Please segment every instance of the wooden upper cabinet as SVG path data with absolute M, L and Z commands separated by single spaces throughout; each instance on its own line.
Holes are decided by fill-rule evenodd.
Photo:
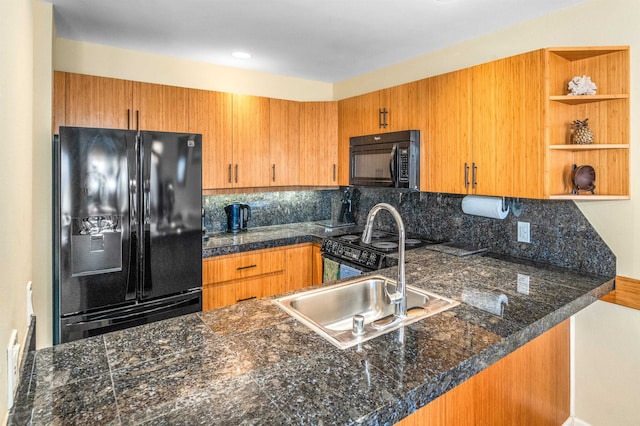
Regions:
M 425 191 L 464 194 L 469 192 L 471 175 L 472 160 L 471 121 L 472 113 L 471 108 L 472 82 L 470 69 L 464 69 L 427 79 L 427 102 L 428 108 L 426 129 L 421 134 L 422 147 L 421 152 L 421 189 Z
M 202 156 L 203 160 L 202 177 L 203 189 L 227 188 L 232 186 L 231 167 L 233 160 L 233 154 L 232 95 L 228 93 L 192 89 L 188 90 L 189 100 L 188 108 L 189 112 L 189 121 L 188 132 L 193 133 L 202 133 Z
M 425 131 L 427 122 L 426 89 L 425 80 L 421 80 L 341 100 L 338 104 L 339 116 L 338 159 L 339 166 L 338 185 L 349 185 L 349 141 L 350 137 L 406 130 L 418 130 Z
M 363 116 L 364 116 L 364 110 L 362 106 L 363 96 L 356 96 L 338 101 L 338 124 L 339 128 L 338 147 L 338 184 L 342 186 L 349 186 L 349 165 L 350 163 L 349 152 L 350 137 L 366 135 Z
M 338 182 L 337 148 L 338 144 L 338 107 L 337 102 L 301 102 L 300 107 L 300 185 L 319 186 L 336 186 Z
M 66 115 L 65 111 L 66 105 L 66 73 L 57 71 L 55 71 L 53 77 L 52 121 L 52 134 L 59 134 L 59 126 L 66 126 Z
M 133 82 L 133 105 L 135 113 L 135 124 L 134 129 L 171 132 L 188 132 L 189 126 L 188 113 L 189 89 L 179 87 L 138 82 Z
M 421 88 L 421 81 L 413 82 L 396 86 L 379 91 L 379 107 L 382 111 L 382 127 L 379 131 L 380 133 L 396 131 L 419 129 L 422 127 L 421 116 L 421 102 L 425 101 Z
M 54 113 L 57 125 L 106 128 L 129 129 L 132 124 L 132 81 L 71 73 L 62 73 L 56 72 L 54 79 Z M 59 116 L 64 110 L 64 116 L 61 120 Z
M 269 164 L 270 154 L 269 150 L 270 126 L 270 98 L 233 94 L 233 151 L 234 161 L 232 169 L 234 187 L 261 187 L 268 186 L 271 173 Z
M 473 164 L 476 168 L 471 172 L 473 192 L 482 195 L 533 198 L 544 198 L 544 165 L 543 104 L 543 72 L 542 51 L 538 50 L 472 67 L 472 118 Z
M 270 140 L 269 144 L 270 148 L 270 175 L 269 184 L 272 186 L 285 186 L 298 185 L 299 179 L 299 158 L 300 128 L 300 107 L 299 102 L 277 99 L 270 99 Z

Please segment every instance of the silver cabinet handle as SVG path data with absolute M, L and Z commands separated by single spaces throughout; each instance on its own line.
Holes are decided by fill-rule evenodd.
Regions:
M 228 182 L 231 183 L 232 183 L 232 164 L 228 164 Z
M 238 164 L 236 164 L 235 167 L 235 183 L 238 183 Z
M 272 181 L 275 182 L 276 180 L 276 166 L 274 163 L 272 166 Z
M 476 182 L 477 176 L 477 167 L 474 161 L 472 164 L 472 188 L 475 189 L 477 185 L 477 180 Z
M 333 167 L 333 181 L 335 182 L 337 179 L 337 166 L 334 162 Z

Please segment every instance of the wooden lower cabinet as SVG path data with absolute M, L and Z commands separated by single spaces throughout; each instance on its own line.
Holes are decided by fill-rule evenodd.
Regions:
M 567 320 L 525 345 L 399 422 L 399 426 L 488 425 L 496 426 L 505 425 L 533 425 L 538 426 L 563 424 L 570 415 L 570 339 L 569 320 Z
M 312 281 L 313 285 L 317 285 L 322 283 L 323 279 L 323 261 L 321 249 L 322 245 L 320 244 L 313 244 L 312 253 Z
M 210 258 L 203 260 L 203 310 L 208 310 L 256 298 L 264 297 L 302 288 L 312 284 L 312 243 L 305 243 L 298 245 L 267 249 Z

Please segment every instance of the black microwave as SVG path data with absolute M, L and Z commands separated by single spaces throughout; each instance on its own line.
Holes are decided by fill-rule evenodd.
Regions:
M 420 174 L 420 139 L 419 130 L 408 130 L 395 132 L 355 137 L 350 137 L 350 185 L 401 188 L 413 190 L 419 190 Z

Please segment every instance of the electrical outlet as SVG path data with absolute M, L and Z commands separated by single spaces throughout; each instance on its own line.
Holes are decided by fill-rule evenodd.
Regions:
M 20 347 L 17 340 L 17 330 L 14 329 L 11 334 L 10 340 L 7 346 L 7 384 L 8 408 L 12 408 L 14 401 L 14 397 L 17 389 L 18 381 L 18 366 Z
M 529 295 L 529 289 L 530 275 L 518 274 L 517 277 L 517 291 L 522 294 Z
M 530 235 L 530 223 L 526 222 L 518 222 L 518 241 L 520 242 L 529 243 L 531 242 Z

